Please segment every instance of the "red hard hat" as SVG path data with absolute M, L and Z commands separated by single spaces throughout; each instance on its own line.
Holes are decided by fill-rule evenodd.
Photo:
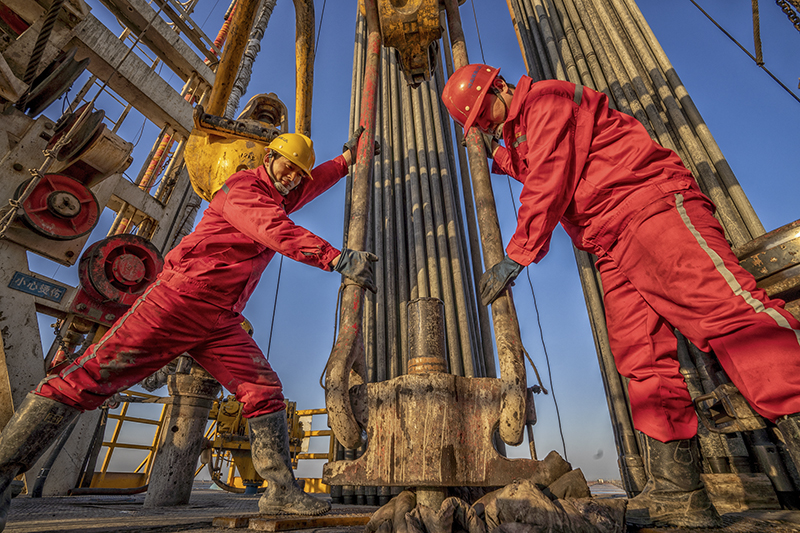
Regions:
M 500 70 L 485 64 L 470 64 L 456 70 L 449 78 L 443 90 L 442 99 L 452 118 L 464 128 L 465 134 L 473 124 L 474 124 L 485 98 Z

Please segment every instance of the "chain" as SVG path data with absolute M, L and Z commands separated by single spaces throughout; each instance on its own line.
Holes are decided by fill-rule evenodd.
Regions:
M 800 18 L 793 8 L 800 10 L 800 3 L 796 0 L 776 0 L 776 4 L 782 9 L 797 30 L 800 31 Z M 791 1 L 791 4 L 788 2 Z
M 57 322 L 51 325 L 54 328 L 55 342 L 58 346 L 70 360 L 70 361 L 74 360 L 73 353 L 72 355 L 71 351 L 74 347 L 65 342 L 63 337 L 61 334 L 61 324 Z
M 0 239 L 4 238 L 7 231 L 13 221 L 16 217 L 24 202 L 39 182 L 42 176 L 41 171 L 36 169 L 29 169 L 34 178 L 29 181 L 21 195 L 17 199 L 12 198 L 8 200 L 8 204 L 2 208 L 4 209 L 2 216 L 0 216 Z M 52 160 L 52 156 L 47 156 L 41 169 L 47 169 L 50 165 Z

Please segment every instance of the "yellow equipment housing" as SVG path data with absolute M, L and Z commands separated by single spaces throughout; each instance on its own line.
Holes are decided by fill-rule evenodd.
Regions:
M 273 139 L 285 132 L 288 126 L 286 105 L 273 93 L 255 95 L 247 104 L 236 121 L 204 114 L 200 106 L 195 108 L 194 127 L 186 143 L 185 160 L 191 183 L 198 195 L 210 202 L 214 195 L 231 175 L 245 169 L 254 169 L 263 163 L 266 148 Z

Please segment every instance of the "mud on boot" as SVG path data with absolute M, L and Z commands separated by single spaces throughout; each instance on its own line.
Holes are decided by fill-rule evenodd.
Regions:
M 800 469 L 800 413 L 796 413 L 791 415 L 787 415 L 779 418 L 776 423 L 783 437 L 784 443 L 789 454 L 797 469 Z
M 329 511 L 331 506 L 328 502 L 317 498 L 306 493 L 294 483 L 290 487 L 280 486 L 276 486 L 272 489 L 274 483 L 270 481 L 265 491 L 262 495 L 259 501 L 259 512 L 262 514 L 287 514 L 306 515 L 310 516 L 323 514 Z
M 29 393 L 6 426 L 0 431 L 0 533 L 5 527 L 12 497 L 12 482 L 16 476 L 29 470 L 51 444 L 80 412 L 79 410 L 48 398 Z
M 700 478 L 700 460 L 695 439 L 687 440 L 677 440 L 663 443 L 644 435 L 643 458 L 648 474 L 648 480 L 642 492 L 627 502 L 626 523 L 639 527 L 665 526 L 694 528 L 718 527 L 722 525 L 721 519 L 716 511 Z
M 259 513 L 266 514 L 320 515 L 330 510 L 330 503 L 316 498 L 304 492 L 297 483 L 291 465 L 288 430 L 285 410 L 247 419 L 250 435 L 252 460 L 256 471 L 269 483 L 259 502 Z

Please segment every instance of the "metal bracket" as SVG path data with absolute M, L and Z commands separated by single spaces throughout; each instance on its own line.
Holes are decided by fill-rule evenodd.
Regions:
M 739 390 L 731 383 L 724 383 L 710 393 L 695 398 L 694 402 L 703 424 L 711 431 L 717 433 L 731 433 L 766 428 L 766 423 L 762 417 L 758 415 L 744 398 Z

